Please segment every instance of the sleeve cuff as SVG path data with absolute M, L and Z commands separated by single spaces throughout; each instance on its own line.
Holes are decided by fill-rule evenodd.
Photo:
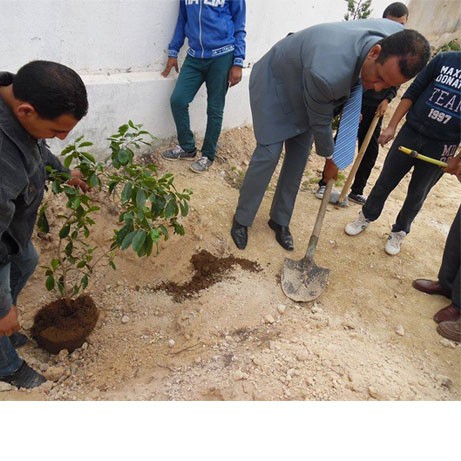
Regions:
M 168 52 L 168 57 L 170 57 L 177 58 L 179 53 L 175 50 L 169 49 Z
M 234 58 L 233 63 L 234 67 L 235 66 L 243 67 L 244 60 L 241 58 Z

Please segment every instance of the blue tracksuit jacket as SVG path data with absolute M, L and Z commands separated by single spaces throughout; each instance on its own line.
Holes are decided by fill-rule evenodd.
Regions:
M 242 67 L 245 56 L 245 35 L 246 5 L 245 0 L 180 0 L 178 19 L 173 38 L 168 48 L 168 57 L 176 57 L 187 36 L 189 47 L 187 53 L 191 56 L 197 58 L 214 58 L 232 52 L 234 56 L 233 64 Z

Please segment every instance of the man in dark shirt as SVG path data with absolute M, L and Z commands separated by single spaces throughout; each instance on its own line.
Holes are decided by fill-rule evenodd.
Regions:
M 347 225 L 345 231 L 349 236 L 357 235 L 367 228 L 369 223 L 378 219 L 390 194 L 409 171 L 413 169 L 405 200 L 393 226 L 385 247 L 386 254 L 395 255 L 400 252 L 402 242 L 410 230 L 411 224 L 422 207 L 427 195 L 443 174 L 443 170 L 436 165 L 413 158 L 400 152 L 398 147 L 403 146 L 436 160 L 446 162 L 455 155 L 461 140 L 461 52 L 447 52 L 436 55 L 424 70 L 420 72 L 403 96 L 392 117 L 387 128 L 382 133 L 379 139 L 381 146 L 393 139 L 400 121 L 406 114 L 406 121 L 392 145 L 378 179 L 361 211 L 357 220 Z
M 16 75 L 6 72 L 0 72 L 0 381 L 9 383 L 19 388 L 33 388 L 43 383 L 46 379 L 27 365 L 14 350 L 24 344 L 27 338 L 18 332 L 20 328 L 16 306 L 18 295 L 34 271 L 38 261 L 38 257 L 31 240 L 37 212 L 43 197 L 46 177 L 46 165 L 58 170 L 69 172 L 49 150 L 43 139 L 56 137 L 63 140 L 87 112 L 88 106 L 86 89 L 81 79 L 72 69 L 57 63 L 46 61 L 33 61 L 20 68 Z M 87 187 L 78 170 L 72 170 L 69 183 L 86 191 Z

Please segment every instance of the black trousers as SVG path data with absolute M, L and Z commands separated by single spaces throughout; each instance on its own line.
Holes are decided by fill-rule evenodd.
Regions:
M 459 311 L 461 310 L 461 250 L 460 246 L 461 240 L 461 204 L 451 226 L 446 242 L 441 265 L 438 276 L 440 285 L 446 290 L 451 291 L 451 298 L 453 306 Z
M 370 221 L 374 221 L 379 217 L 390 194 L 409 171 L 413 169 L 406 197 L 400 211 L 392 228 L 392 232 L 404 231 L 409 234 L 412 222 L 422 207 L 429 192 L 442 176 L 443 172 L 441 168 L 432 164 L 409 156 L 400 152 L 398 148 L 402 146 L 415 150 L 424 155 L 438 160 L 442 158 L 446 161 L 447 153 L 453 154 L 457 146 L 438 141 L 424 136 L 410 128 L 408 124 L 404 124 L 394 141 L 385 160 L 381 173 L 366 202 L 362 209 L 364 216 Z
M 378 157 L 379 149 L 378 139 L 380 135 L 382 122 L 382 118 L 381 116 L 373 133 L 368 146 L 365 152 L 359 167 L 356 173 L 354 181 L 351 187 L 351 193 L 362 196 L 369 177 Z M 377 107 L 370 107 L 362 106 L 362 119 L 359 125 L 358 136 L 358 145 L 360 149 L 375 115 Z

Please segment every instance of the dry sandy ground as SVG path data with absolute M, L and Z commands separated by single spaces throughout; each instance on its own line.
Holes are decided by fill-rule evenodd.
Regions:
M 92 280 L 90 291 L 102 312 L 97 327 L 82 348 L 70 354 L 51 355 L 41 350 L 31 341 L 21 352 L 30 364 L 44 372 L 50 382 L 33 391 L 18 391 L 4 386 L 0 400 L 417 400 L 461 400 L 460 346 L 437 335 L 432 315 L 450 302 L 442 297 L 422 294 L 411 287 L 412 279 L 420 277 L 436 278 L 449 227 L 458 208 L 461 186 L 454 177 L 444 176 L 428 198 L 398 256 L 390 257 L 384 251 L 385 240 L 405 194 L 408 177 L 392 194 L 380 219 L 358 237 L 348 237 L 343 227 L 357 216 L 359 205 L 339 209 L 329 205 L 315 258 L 318 265 L 331 269 L 328 286 L 314 303 L 296 303 L 285 297 L 280 286 L 280 276 L 285 257 L 303 258 L 320 202 L 313 195 L 324 162 L 313 153 L 310 159 L 291 225 L 296 250 L 289 254 L 277 244 L 266 222 L 274 188 L 269 188 L 250 233 L 249 245 L 245 251 L 236 250 L 229 234 L 230 226 L 238 195 L 238 186 L 254 146 L 251 128 L 240 128 L 223 134 L 220 141 L 219 157 L 208 174 L 198 175 L 188 170 L 189 162 L 164 162 L 156 152 L 151 155 L 163 172 L 168 170 L 175 174 L 179 188 L 186 187 L 193 189 L 191 216 L 184 220 L 186 236 L 172 238 L 163 245 L 159 256 L 141 260 L 126 252 L 118 257 L 116 272 L 102 268 Z M 190 299 L 177 303 L 166 292 L 153 290 L 161 282 L 187 283 L 193 274 L 190 258 L 203 249 L 218 257 L 234 256 L 257 262 L 263 270 L 251 273 L 237 265 L 218 282 Z M 35 313 L 44 302 L 51 299 L 44 286 L 42 272 L 38 270 L 22 295 L 20 306 L 23 326 L 27 334 Z M 107 236 L 107 224 L 113 217 L 106 208 L 101 216 L 93 240 L 102 242 Z M 50 257 L 50 242 L 36 239 L 43 261 Z M 383 149 L 369 184 L 377 178 L 387 149 Z

